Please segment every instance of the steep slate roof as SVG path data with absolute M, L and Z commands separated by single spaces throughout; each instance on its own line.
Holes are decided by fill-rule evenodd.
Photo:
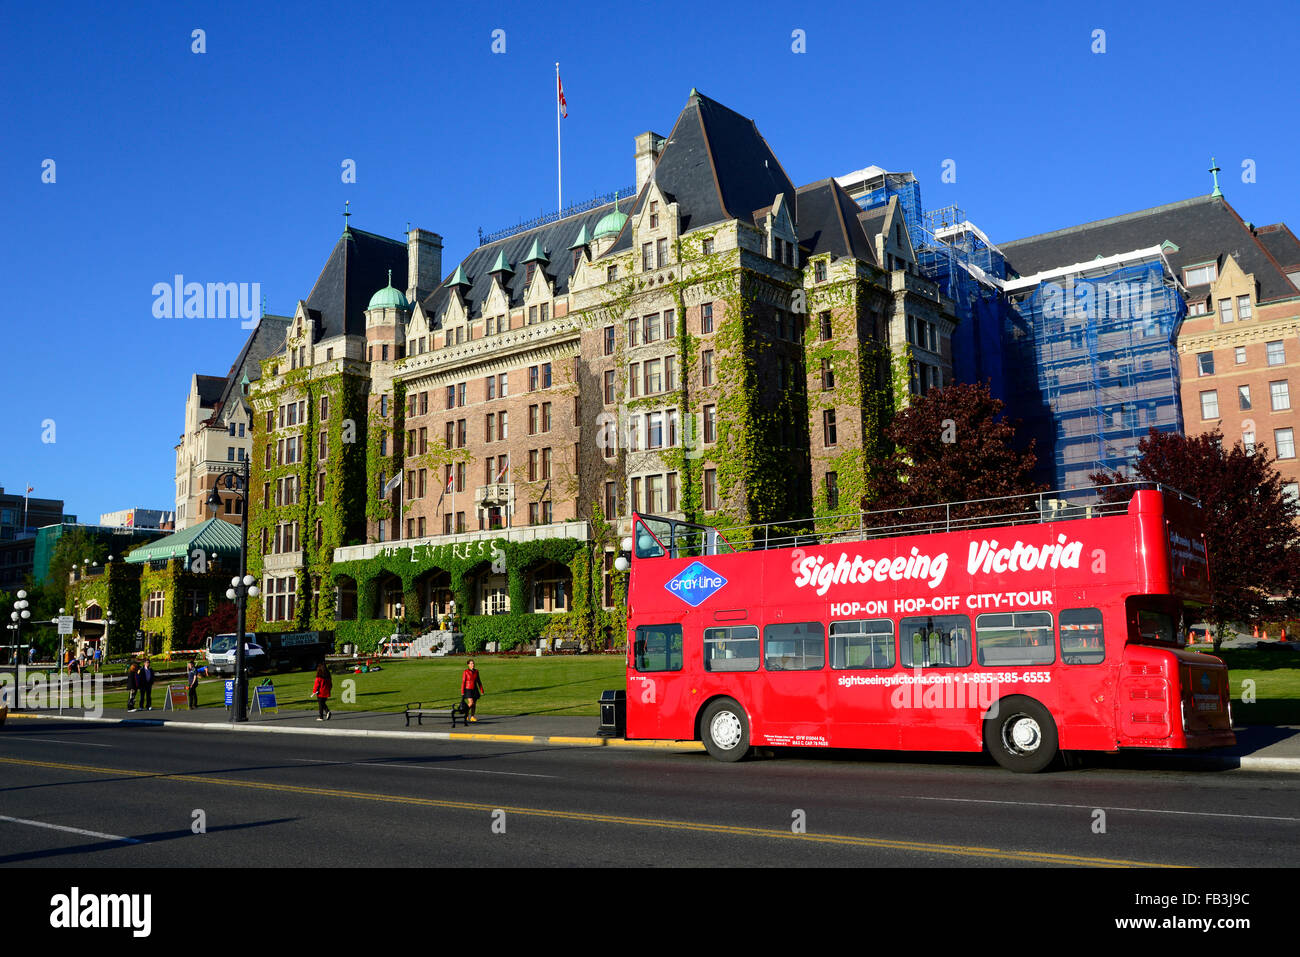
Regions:
M 466 291 L 471 319 L 481 317 L 481 304 L 488 294 L 493 281 L 489 270 L 501 254 L 514 271 L 506 285 L 512 307 L 522 303 L 525 288 L 526 268 L 522 261 L 536 241 L 550 258 L 549 264 L 538 264 L 553 280 L 557 296 L 567 294 L 573 270 L 570 248 L 584 227 L 590 236 L 598 220 L 616 208 L 612 203 L 478 247 L 458 265 L 467 276 L 471 284 Z M 422 302 L 425 313 L 439 317 L 453 291 L 446 284 L 454 274 L 454 270 Z M 629 209 L 631 199 L 621 199 L 619 205 L 625 213 Z
M 1279 264 L 1286 268 L 1292 268 L 1300 265 L 1300 242 L 1284 222 L 1256 228 L 1256 236 Z
M 666 141 L 651 178 L 679 205 L 682 232 L 734 219 L 754 224 L 756 212 L 771 207 L 778 193 L 784 193 L 792 220 L 798 222 L 796 189 L 752 120 L 701 94 L 693 90 Z M 630 220 L 609 252 L 619 252 L 632 247 Z M 646 201 L 646 189 L 642 188 L 632 212 L 639 213 Z
M 253 329 L 226 377 L 218 405 L 211 420 L 220 423 L 228 422 L 232 398 L 242 398 L 242 379 L 246 376 L 250 383 L 261 379 L 261 360 L 275 354 L 283 348 L 287 332 L 292 322 L 292 318 L 267 314 L 262 316 L 257 327 Z
M 344 334 L 365 336 L 364 312 L 373 294 L 388 284 L 387 270 L 392 269 L 393 286 L 404 290 L 407 286 L 407 247 L 405 243 L 350 227 L 339 239 L 306 301 L 308 308 L 319 312 L 321 319 L 321 339 Z
M 1181 281 L 1183 267 L 1213 261 L 1222 265 L 1221 256 L 1232 255 L 1245 273 L 1253 273 L 1259 285 L 1259 299 L 1265 301 L 1295 296 L 1298 291 L 1258 239 L 1250 231 L 1233 208 L 1221 197 L 1202 196 L 1184 201 L 1000 244 L 1009 264 L 1022 276 L 1137 249 L 1158 246 L 1167 239 L 1180 248 L 1166 251 L 1166 257 Z
M 212 408 L 219 401 L 226 381 L 224 377 L 218 376 L 209 376 L 200 374 L 196 376 L 199 399 L 202 408 Z
M 836 257 L 849 257 L 875 264 L 876 258 L 873 246 L 859 218 L 861 208 L 832 177 L 797 188 L 799 219 L 797 225 L 800 243 L 808 250 L 809 255 L 830 253 Z

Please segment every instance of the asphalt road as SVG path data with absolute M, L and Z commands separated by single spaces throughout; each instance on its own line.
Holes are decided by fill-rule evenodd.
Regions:
M 22 867 L 446 866 L 1126 866 L 1294 867 L 1300 864 L 1300 789 L 1293 774 L 1186 772 L 1092 768 L 1041 775 L 1014 775 L 974 757 L 942 756 L 905 760 L 876 754 L 784 752 L 774 758 L 722 765 L 702 754 L 501 744 L 221 734 L 10 719 L 0 739 L 0 865 Z

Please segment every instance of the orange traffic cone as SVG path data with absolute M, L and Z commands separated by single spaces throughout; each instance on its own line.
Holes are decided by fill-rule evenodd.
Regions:
M 1286 630 L 1284 625 L 1281 630 L 1280 639 L 1283 643 L 1284 642 L 1288 641 Z
M 1253 626 L 1252 635 L 1253 638 L 1258 639 L 1259 637 L 1259 629 L 1257 624 Z

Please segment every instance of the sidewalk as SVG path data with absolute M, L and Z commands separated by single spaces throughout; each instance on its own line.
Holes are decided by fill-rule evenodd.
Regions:
M 424 718 L 421 726 L 414 721 L 407 729 L 403 712 L 336 710 L 329 721 L 317 722 L 314 711 L 289 710 L 253 717 L 245 724 L 231 724 L 225 707 L 211 706 L 192 711 L 139 711 L 129 714 L 122 709 L 105 709 L 101 718 L 85 718 L 72 713 L 12 712 L 9 719 L 71 720 L 131 726 L 164 726 L 181 730 L 245 733 L 278 733 L 408 739 L 421 736 L 442 740 L 528 743 L 552 746 L 591 746 L 703 751 L 703 744 L 695 742 L 627 740 L 597 736 L 599 718 L 543 715 L 481 715 L 477 723 L 452 729 L 448 718 Z M 1300 727 L 1249 726 L 1235 729 L 1237 745 L 1205 752 L 1132 751 L 1100 756 L 1099 761 L 1117 766 L 1178 770 L 1233 770 L 1300 772 Z

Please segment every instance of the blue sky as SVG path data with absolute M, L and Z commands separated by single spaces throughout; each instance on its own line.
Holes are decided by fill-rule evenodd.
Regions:
M 12 7 L 0 39 L 3 212 L 0 253 L 7 360 L 0 376 L 0 486 L 59 499 L 84 521 L 126 506 L 173 508 L 174 456 L 192 374 L 225 375 L 247 334 L 236 319 L 155 319 L 151 287 L 178 274 L 199 282 L 259 282 L 269 311 L 287 315 L 307 295 L 342 227 L 343 202 L 350 199 L 354 226 L 400 239 L 408 223 L 443 234 L 445 264 L 467 255 L 483 229 L 504 228 L 556 206 L 554 63 L 559 60 L 570 112 L 563 125 L 565 203 L 633 182 L 633 137 L 647 128 L 666 135 L 692 87 L 753 118 L 796 184 L 874 164 L 917 173 L 926 207 L 959 204 L 997 242 L 1209 193 L 1209 156 L 1217 155 L 1225 196 L 1247 221 L 1300 225 L 1300 132 L 1294 98 L 1300 19 L 1296 4 L 1088 4 L 816 4 L 497 4 L 478 10 L 440 4 L 175 3 L 100 5 L 53 2 Z M 944 160 L 955 161 L 956 183 L 940 182 Z M 342 183 L 342 163 L 356 161 L 356 183 Z M 206 53 L 191 52 L 195 29 L 205 30 Z M 491 52 L 494 30 L 505 30 L 505 53 Z M 806 53 L 792 52 L 794 30 L 804 30 Z M 1256 183 L 1241 182 L 1245 160 L 1254 161 Z M 54 159 L 54 183 L 41 182 L 46 159 Z M 1093 53 L 1095 30 L 1104 30 L 1105 53 Z

